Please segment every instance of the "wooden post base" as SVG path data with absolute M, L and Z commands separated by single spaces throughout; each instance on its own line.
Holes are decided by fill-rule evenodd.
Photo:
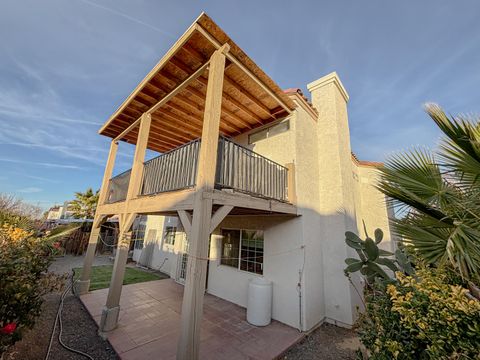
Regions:
M 117 306 L 112 308 L 104 307 L 101 318 L 99 329 L 100 332 L 107 332 L 111 331 L 115 329 L 117 325 L 120 311 L 120 306 Z
M 90 280 L 79 280 L 75 282 L 74 287 L 74 291 L 76 295 L 83 295 L 88 293 L 90 284 Z

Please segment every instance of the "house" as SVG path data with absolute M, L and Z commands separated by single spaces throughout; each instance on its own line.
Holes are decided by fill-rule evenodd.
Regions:
M 52 207 L 48 210 L 47 216 L 47 220 L 71 219 L 73 219 L 73 210 L 72 212 L 70 201 L 65 201 L 63 205 L 59 206 L 60 205 L 56 205 Z
M 48 210 L 46 219 L 49 220 L 55 220 L 60 218 L 61 214 L 61 207 L 56 205 L 55 205 Z
M 109 293 L 102 316 L 101 331 L 113 330 L 117 322 L 123 275 L 132 237 L 135 241 L 134 258 L 140 264 L 160 269 L 185 285 L 182 310 L 182 327 L 177 355 L 181 359 L 198 358 L 198 340 L 204 291 L 246 307 L 250 278 L 263 277 L 273 282 L 272 315 L 274 319 L 306 332 L 325 320 L 345 327 L 353 324 L 362 300 L 343 273 L 345 257 L 354 256 L 343 240 L 345 231 L 354 231 L 364 237 L 364 224 L 369 233 L 379 226 L 386 235 L 384 246 L 392 247 L 385 197 L 375 189 L 378 163 L 361 161 L 352 155 L 347 112 L 348 95 L 336 72 L 307 84 L 311 102 L 297 89 L 283 90 L 254 63 L 206 14 L 202 14 L 182 36 L 98 132 L 112 140 L 83 271 L 76 289 L 81 293 L 88 291 L 90 270 L 101 224 L 110 216 L 119 215 L 120 237 Z M 113 177 L 114 164 L 119 140 L 136 145 L 132 169 Z M 145 162 L 146 149 L 159 152 L 159 156 Z M 132 233 L 132 225 L 136 220 L 140 235 Z M 354 277 L 352 281 L 361 287 L 360 280 Z

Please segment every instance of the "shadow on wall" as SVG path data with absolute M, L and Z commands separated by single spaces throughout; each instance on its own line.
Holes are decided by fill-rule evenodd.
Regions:
M 345 231 L 352 231 L 359 234 L 357 227 L 358 221 L 352 216 L 345 215 L 345 210 L 340 210 L 334 214 L 323 214 L 315 210 L 303 207 L 298 209 L 299 217 L 277 216 L 227 216 L 211 236 L 211 246 L 208 288 L 210 293 L 245 307 L 249 280 L 258 275 L 220 264 L 222 238 L 220 228 L 265 230 L 264 269 L 263 275 L 274 283 L 273 315 L 274 319 L 306 331 L 324 321 L 347 327 L 351 326 L 357 318 L 358 311 L 363 309 L 361 295 L 363 284 L 360 274 L 352 274 L 353 287 L 344 273 L 345 264 L 344 260 L 348 257 L 356 257 L 356 253 L 345 244 Z M 145 245 L 139 261 L 142 265 L 167 273 L 173 278 L 178 279 L 179 271 L 179 258 L 185 238 L 177 233 L 174 246 L 165 243 L 164 229 L 166 222 L 161 220 L 156 229 L 147 229 Z M 388 240 L 389 229 L 383 229 Z M 375 224 L 367 224 L 369 229 L 375 228 Z M 296 251 L 288 251 L 295 247 Z

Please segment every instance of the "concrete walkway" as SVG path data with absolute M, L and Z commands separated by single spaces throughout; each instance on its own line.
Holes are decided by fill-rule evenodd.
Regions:
M 83 267 L 84 256 L 65 255 L 60 257 L 55 258 L 54 262 L 49 266 L 49 271 L 59 274 L 70 273 L 73 268 Z M 110 260 L 110 256 L 98 255 L 100 256 L 95 256 L 93 266 L 106 265 L 113 265 L 113 261 Z
M 170 279 L 167 279 L 123 286 L 120 307 L 119 326 L 108 334 L 108 339 L 123 360 L 158 359 L 175 359 L 177 342 L 180 330 L 180 316 L 183 291 L 183 287 Z M 229 360 L 254 359 L 275 359 L 304 336 L 299 331 L 276 321 L 265 327 L 256 327 L 246 322 L 246 312 L 244 308 L 211 295 L 207 294 L 205 299 L 200 348 L 200 359 L 225 359 Z M 108 289 L 103 289 L 81 296 L 83 303 L 98 324 L 100 320 L 102 309 L 105 303 Z

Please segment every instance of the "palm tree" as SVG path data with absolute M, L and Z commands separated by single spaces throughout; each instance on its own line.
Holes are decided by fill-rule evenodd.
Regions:
M 99 195 L 99 191 L 93 192 L 92 188 L 88 188 L 84 193 L 80 192 L 76 192 L 75 195 L 76 199 L 71 202 L 71 209 L 75 218 L 86 219 L 91 219 L 94 217 Z
M 392 156 L 381 169 L 381 179 L 377 187 L 391 199 L 393 205 L 404 215 L 400 219 L 392 219 L 394 231 L 424 259 L 429 263 L 438 265 L 451 264 L 464 279 L 474 280 L 478 285 L 480 278 L 480 119 L 465 116 L 449 117 L 437 104 L 427 104 L 425 110 L 444 134 L 438 150 L 434 151 L 417 148 L 410 151 Z

